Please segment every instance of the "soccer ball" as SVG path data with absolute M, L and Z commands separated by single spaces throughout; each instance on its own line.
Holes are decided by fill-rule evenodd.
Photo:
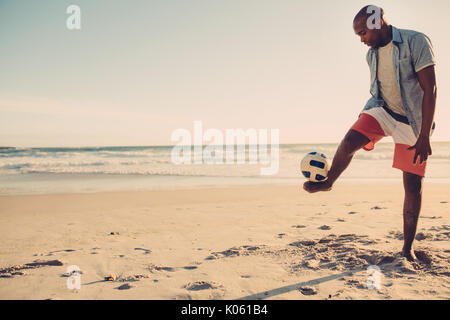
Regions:
M 326 180 L 331 166 L 329 159 L 323 154 L 316 152 L 311 152 L 304 157 L 301 163 L 301 169 L 302 173 L 309 181 L 314 182 L 321 182 Z

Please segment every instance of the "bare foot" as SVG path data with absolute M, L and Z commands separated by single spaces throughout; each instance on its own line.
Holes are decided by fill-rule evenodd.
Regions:
M 417 257 L 415 255 L 413 250 L 403 250 L 402 252 L 402 256 L 406 258 L 409 262 L 412 262 L 417 261 Z
M 309 182 L 305 182 L 303 186 L 304 190 L 310 193 L 325 192 L 331 191 L 333 186 L 331 184 L 328 180 L 324 182 L 316 182 L 318 183 L 307 181 Z

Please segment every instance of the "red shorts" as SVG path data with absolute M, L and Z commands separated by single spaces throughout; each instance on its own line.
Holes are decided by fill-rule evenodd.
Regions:
M 415 154 L 415 150 L 406 150 L 417 143 L 417 139 L 410 125 L 406 124 L 395 119 L 381 107 L 377 107 L 363 112 L 351 129 L 365 135 L 371 142 L 363 148 L 367 151 L 373 150 L 376 144 L 383 138 L 391 135 L 395 144 L 395 150 L 394 154 L 393 167 L 409 173 L 424 177 L 425 175 L 427 163 L 426 161 L 420 164 L 420 155 L 418 158 L 416 164 L 413 163 Z

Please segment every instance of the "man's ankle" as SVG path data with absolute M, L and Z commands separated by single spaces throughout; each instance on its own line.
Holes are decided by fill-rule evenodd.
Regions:
M 333 187 L 335 181 L 329 179 L 328 178 L 325 182 L 326 185 L 331 188 Z
M 403 253 L 408 253 L 413 252 L 413 250 L 412 246 L 404 246 L 402 250 Z

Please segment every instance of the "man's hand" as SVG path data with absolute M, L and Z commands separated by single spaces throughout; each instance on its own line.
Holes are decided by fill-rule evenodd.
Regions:
M 416 150 L 413 163 L 416 164 L 419 155 L 420 157 L 420 164 L 428 160 L 428 156 L 432 155 L 432 151 L 430 143 L 430 138 L 426 136 L 420 135 L 418 139 L 416 144 L 408 149 L 409 150 Z

